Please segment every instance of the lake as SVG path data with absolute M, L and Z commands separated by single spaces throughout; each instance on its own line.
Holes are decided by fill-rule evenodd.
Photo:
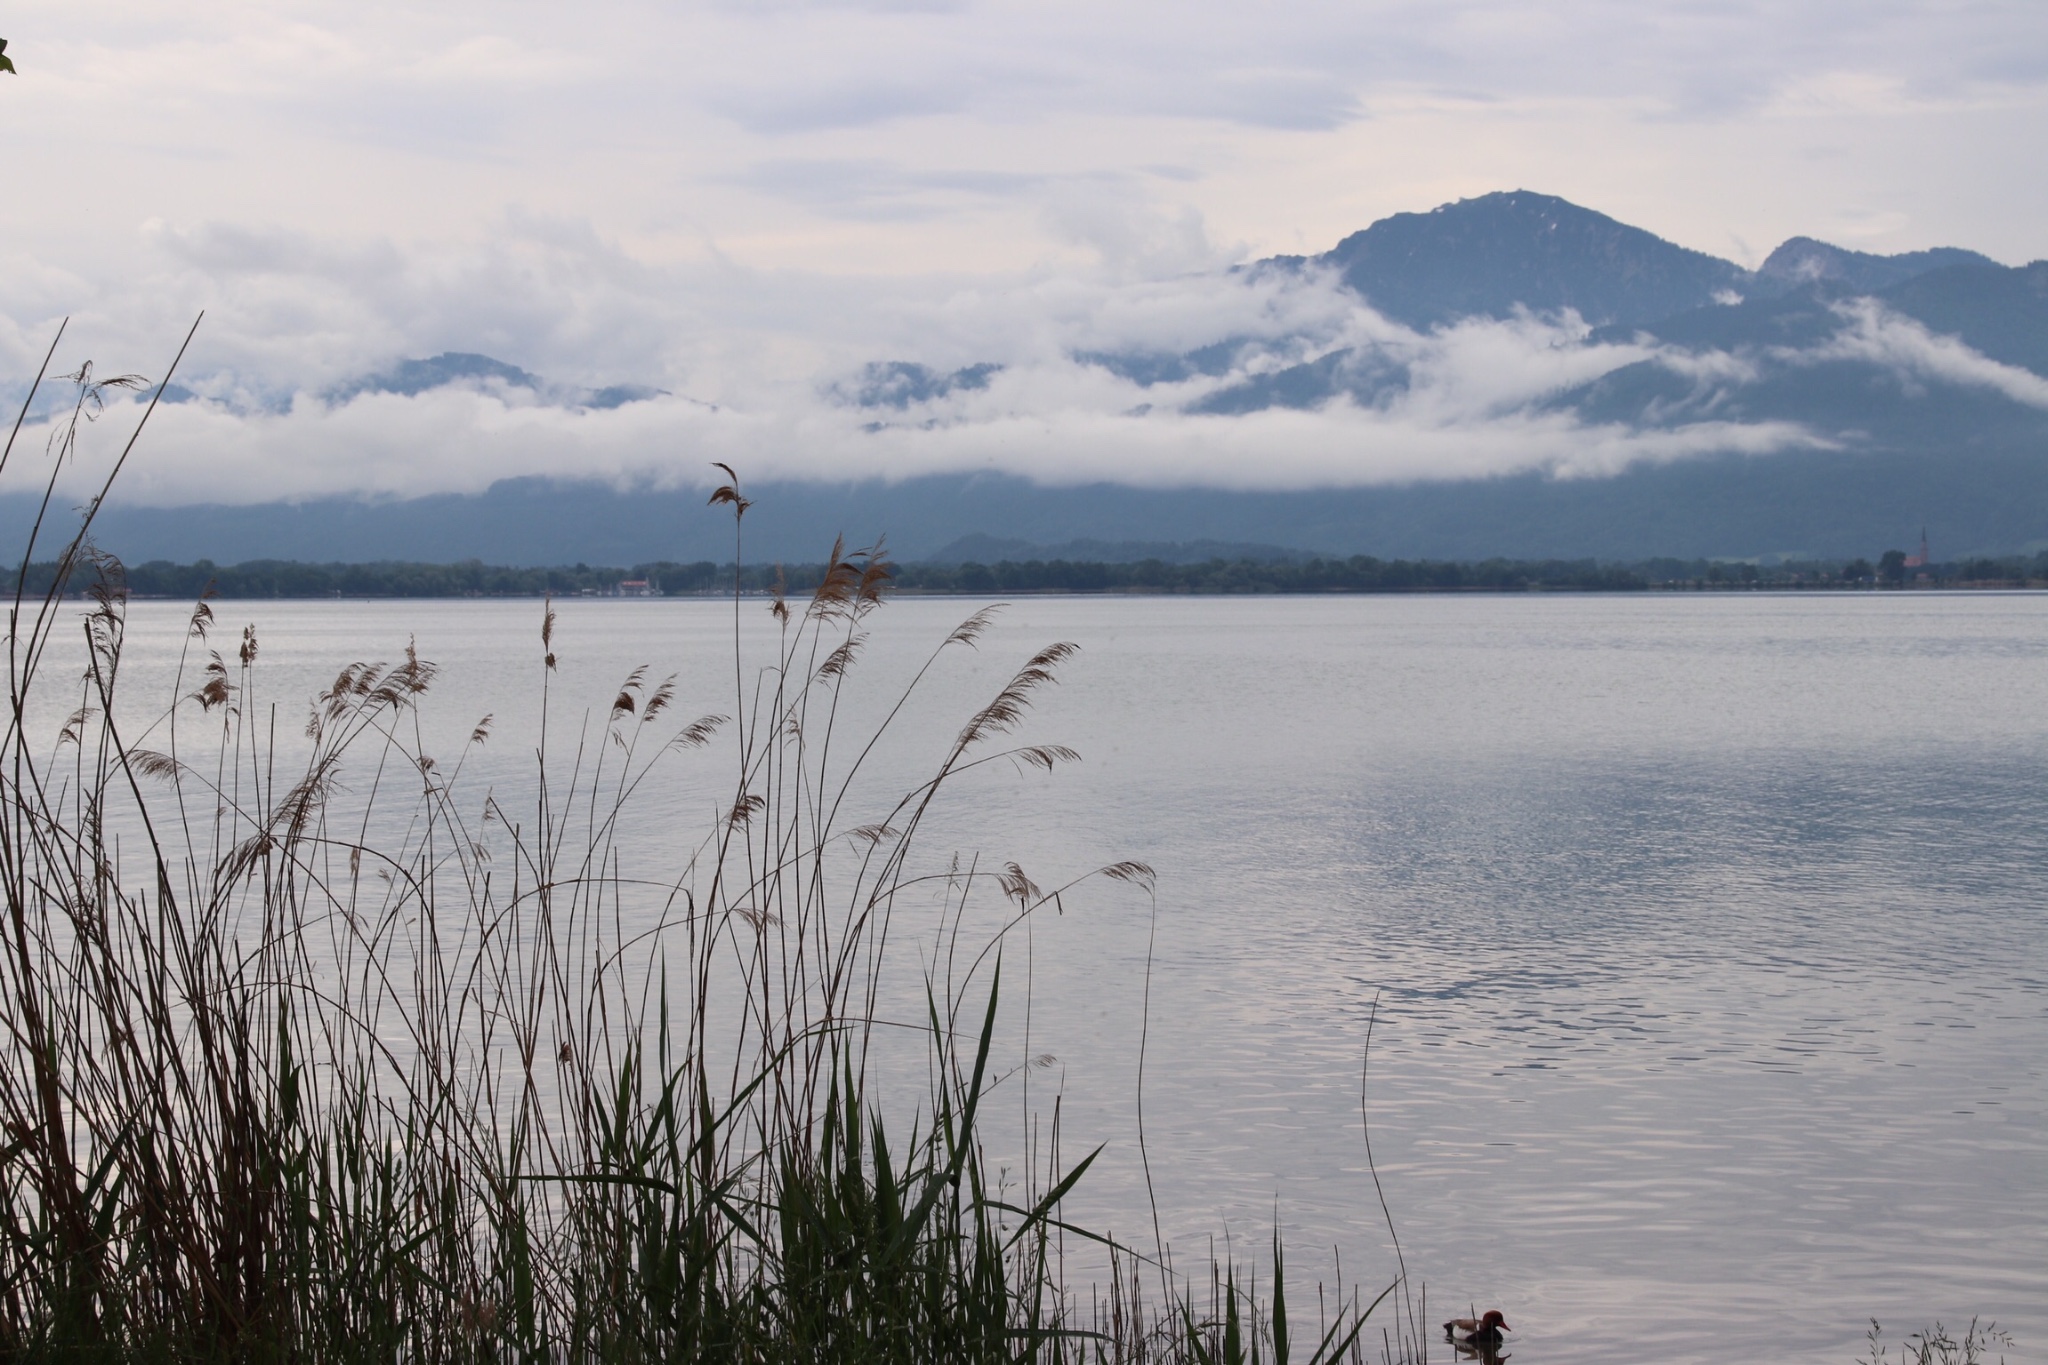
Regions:
M 977 773 L 925 839 L 928 848 L 1017 862 L 1044 886 L 1123 857 L 1157 869 L 1157 899 L 1097 879 L 1005 952 L 1005 994 L 1028 975 L 1030 1051 L 1057 1059 L 1006 1094 L 1020 1121 L 1059 1094 L 1069 1155 L 1108 1142 L 1068 1215 L 1150 1245 L 1154 1219 L 1138 1143 L 1140 1042 L 1145 1149 L 1161 1230 L 1184 1265 L 1227 1247 L 1262 1261 L 1277 1217 L 1297 1299 L 1334 1272 L 1380 1287 L 1395 1263 L 1366 1160 L 1359 1105 L 1367 1023 L 1378 1003 L 1365 1099 L 1374 1156 L 1410 1272 L 1441 1311 L 1502 1307 L 1520 1362 L 1854 1360 L 1872 1316 L 1895 1338 L 1928 1322 L 1995 1318 L 2018 1338 L 2012 1361 L 2048 1359 L 2048 596 L 2028 594 L 1837 594 L 1187 599 L 1031 598 L 1007 607 L 979 648 L 942 661 L 877 762 L 875 791 L 915 780 L 1024 657 L 1054 639 L 1082 646 L 1027 722 L 1027 739 L 1073 745 L 1085 761 L 1052 774 Z M 489 711 L 499 726 L 479 779 L 514 785 L 529 766 L 540 676 L 539 602 L 218 603 L 222 632 L 257 625 L 265 697 L 292 719 L 344 661 L 417 647 L 443 669 L 426 709 L 433 732 L 457 737 Z M 732 709 L 731 604 L 658 600 L 560 603 L 556 707 L 601 712 L 630 667 L 678 674 L 678 715 Z M 847 724 L 867 725 L 973 600 L 896 600 L 877 615 Z M 162 690 L 187 609 L 139 602 L 131 614 L 129 688 Z M 649 792 L 628 844 L 655 861 L 673 829 L 706 824 L 716 782 Z M 765 612 L 747 602 L 743 630 L 764 639 Z

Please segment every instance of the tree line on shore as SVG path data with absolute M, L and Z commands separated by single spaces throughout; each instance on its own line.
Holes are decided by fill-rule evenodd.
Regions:
M 1242 559 L 1180 564 L 1154 559 L 1123 563 L 1032 560 L 951 564 L 913 563 L 893 566 L 894 591 L 916 593 L 1109 593 L 1228 594 L 1815 589 L 1924 586 L 2026 586 L 2048 581 L 2048 553 L 1908 567 L 1903 552 L 1891 551 L 1872 561 L 1787 561 L 1776 564 L 1662 558 L 1626 563 L 1580 560 L 1384 560 L 1371 556 L 1270 561 Z M 316 563 L 264 559 L 229 566 L 202 559 L 188 565 L 154 561 L 126 567 L 107 560 L 75 566 L 62 590 L 83 593 L 103 578 L 118 576 L 133 597 L 193 599 L 208 591 L 225 598 L 400 598 L 582 596 L 691 596 L 733 592 L 809 591 L 824 573 L 823 564 L 718 564 L 713 561 L 535 567 L 423 562 Z M 57 583 L 57 564 L 29 565 L 22 588 L 38 596 Z

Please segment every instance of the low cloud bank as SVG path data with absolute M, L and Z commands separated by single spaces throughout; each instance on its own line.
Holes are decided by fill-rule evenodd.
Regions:
M 1592 341 L 1575 317 L 1475 321 L 1424 334 L 1390 323 L 1324 273 L 1267 267 L 1130 279 L 1109 268 L 998 279 L 863 280 L 653 265 L 563 224 L 509 223 L 487 249 L 446 256 L 208 229 L 153 237 L 154 300 L 137 324 L 109 321 L 128 295 L 100 298 L 74 325 L 61 365 L 85 355 L 149 373 L 140 338 L 182 305 L 214 302 L 180 383 L 190 396 L 161 406 L 121 489 L 129 505 L 242 504 L 344 495 L 382 498 L 479 491 L 500 479 L 534 475 L 664 487 L 704 483 L 715 459 L 758 479 L 866 480 L 990 470 L 1043 482 L 1293 490 L 1540 473 L 1582 479 L 1721 451 L 1763 455 L 1831 444 L 1831 434 L 1787 421 L 1586 421 L 1559 397 L 1626 366 L 1653 364 L 1698 385 L 1743 385 L 1765 369 L 1844 359 L 1876 367 L 1903 385 L 1961 384 L 2048 409 L 2048 379 L 1991 360 L 1867 302 L 1852 307 L 1832 342 L 1803 352 L 1707 352 Z M 487 353 L 546 378 L 553 387 L 467 381 L 412 394 L 362 390 L 362 377 L 438 348 Z M 88 489 L 139 413 L 139 401 L 115 398 L 60 481 L 69 497 Z M 0 351 L 16 376 L 30 372 L 53 322 L 33 317 L 33 297 L 0 324 Z M 4 488 L 39 485 L 57 409 L 48 404 L 23 432 Z M 565 386 L 626 385 L 657 395 L 601 409 L 563 402 Z M 1263 383 L 1293 395 L 1234 410 L 1220 400 Z M 1324 391 L 1284 390 L 1295 373 L 1323 374 Z

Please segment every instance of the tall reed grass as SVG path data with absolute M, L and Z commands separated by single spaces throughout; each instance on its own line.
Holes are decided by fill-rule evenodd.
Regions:
M 430 753 L 422 713 L 438 674 L 409 644 L 394 662 L 347 662 L 297 721 L 266 698 L 256 631 L 224 635 L 206 598 L 194 605 L 168 701 L 130 697 L 121 568 L 89 538 L 112 474 L 57 555 L 59 574 L 40 598 L 16 586 L 8 620 L 8 722 L 0 747 L 0 1010 L 0 1357 L 25 1360 L 1315 1362 L 1365 1359 L 1370 1305 L 1356 1290 L 1306 1312 L 1288 1299 L 1279 1241 L 1264 1271 L 1228 1263 L 1188 1280 L 1167 1272 L 1162 1248 L 1137 1249 L 1068 1222 L 1061 1205 L 1095 1157 L 1066 1162 L 1055 1137 L 1014 1187 L 990 1174 L 983 1137 L 1005 1068 L 995 1056 L 1005 927 L 961 948 L 970 904 L 1017 926 L 1074 886 L 1043 890 L 1018 868 L 922 857 L 919 830 L 963 773 L 997 763 L 1049 770 L 1075 757 L 1069 749 L 1016 743 L 1015 729 L 1074 648 L 1048 645 L 964 721 L 928 778 L 869 810 L 861 779 L 930 670 L 987 633 L 987 611 L 951 631 L 873 729 L 849 734 L 843 705 L 891 572 L 881 550 L 833 551 L 823 581 L 803 600 L 772 599 L 773 644 L 756 656 L 741 617 L 763 605 L 735 591 L 730 691 L 707 713 L 682 720 L 674 682 L 631 673 L 590 728 L 560 720 L 553 610 L 537 622 L 532 668 L 543 699 L 527 781 L 474 792 L 464 773 L 492 733 L 486 720 L 453 752 Z M 663 871 L 629 865 L 622 830 L 677 764 L 728 763 L 720 810 Z M 924 973 L 920 1019 L 885 1018 L 885 985 L 909 900 L 945 906 L 953 969 Z M 57 474 L 111 386 L 85 367 L 74 373 L 25 567 L 51 533 Z M 878 1029 L 907 1021 L 922 1042 L 914 1105 L 885 1103 Z M 1099 1286 L 1068 1283 L 1064 1251 L 1085 1244 L 1108 1269 Z M 748 503 L 731 471 L 711 501 L 733 516 L 737 564 Z M 1148 895 L 1151 870 L 1125 861 L 1088 875 Z M 96 584 L 82 620 L 63 592 L 71 576 Z

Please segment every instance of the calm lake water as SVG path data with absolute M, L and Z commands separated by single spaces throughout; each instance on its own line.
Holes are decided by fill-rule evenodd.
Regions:
M 1380 1002 L 1366 1099 L 1375 1156 L 1410 1269 L 1437 1309 L 1503 1308 L 1520 1362 L 1853 1361 L 1872 1316 L 1894 1337 L 1929 1322 L 1995 1318 L 2018 1337 L 2011 1361 L 2048 1359 L 2048 597 L 2028 595 L 1027 599 L 1008 608 L 980 650 L 943 664 L 878 773 L 884 784 L 923 775 L 964 718 L 1037 646 L 1063 638 L 1083 646 L 1026 726 L 1028 739 L 1073 745 L 1086 761 L 1051 776 L 979 775 L 926 843 L 1020 864 L 1044 885 L 1118 858 L 1142 858 L 1159 872 L 1143 1092 L 1145 1134 L 1161 1229 L 1184 1262 L 1229 1245 L 1263 1260 L 1276 1217 L 1287 1240 L 1296 1299 L 1333 1270 L 1379 1287 L 1394 1266 L 1361 1141 L 1360 1084 L 1367 1018 Z M 1061 1098 L 1067 1151 L 1109 1143 L 1069 1215 L 1151 1244 L 1136 1100 L 1152 910 L 1141 893 L 1097 882 L 1035 928 L 1004 980 L 1029 965 L 1032 1052 L 1055 1056 L 1017 1112 Z M 537 701 L 539 603 L 221 603 L 222 629 L 257 624 L 267 692 L 293 718 L 343 661 L 396 655 L 408 636 L 444 669 L 428 715 L 451 736 L 496 713 L 491 781 L 517 782 Z M 556 696 L 600 710 L 634 664 L 679 674 L 679 713 L 732 709 L 729 604 L 572 601 L 562 605 Z M 979 602 L 895 601 L 876 618 L 854 722 L 871 718 L 942 635 Z M 146 602 L 133 608 L 130 687 L 160 680 L 185 610 Z M 678 822 L 696 833 L 714 798 L 683 783 L 649 795 L 635 828 L 652 856 Z

